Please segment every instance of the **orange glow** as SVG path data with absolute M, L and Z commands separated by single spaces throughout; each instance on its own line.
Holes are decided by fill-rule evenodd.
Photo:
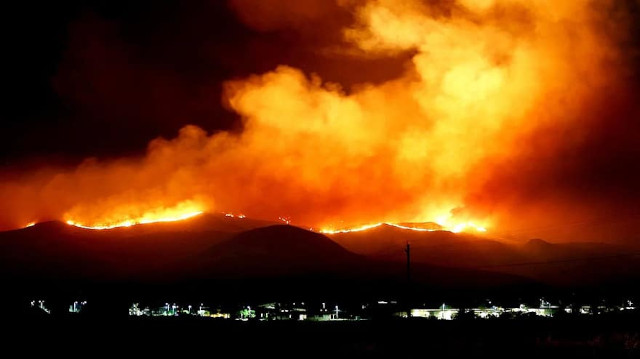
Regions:
M 454 233 L 458 233 L 467 231 L 468 229 L 472 229 L 479 232 L 487 232 L 486 228 L 479 226 L 476 225 L 470 222 L 459 224 L 455 226 L 450 230 Z
M 327 234 L 337 234 L 359 232 L 377 228 L 383 225 L 386 225 L 406 230 L 421 232 L 450 231 L 454 233 L 467 232 L 471 230 L 474 230 L 478 232 L 486 232 L 486 228 L 477 226 L 470 222 L 457 224 L 452 227 L 443 226 L 439 229 L 423 228 L 384 222 L 372 224 L 351 228 L 341 229 L 322 229 L 317 232 Z
M 482 232 L 487 232 L 486 225 L 482 226 L 472 221 L 468 221 L 458 222 L 450 216 L 440 216 L 434 221 L 444 228 L 454 233 L 467 232 L 471 231 Z
M 87 229 L 102 230 L 123 227 L 129 227 L 134 225 L 155 223 L 162 222 L 171 222 L 185 220 L 199 215 L 203 213 L 203 211 L 182 206 L 179 206 L 174 208 L 164 209 L 154 211 L 145 213 L 141 216 L 136 218 L 128 218 L 109 222 L 87 223 L 83 223 L 70 219 L 66 220 L 67 224 L 78 227 Z
M 24 226 L 24 228 L 26 228 L 31 227 L 35 225 L 37 223 L 35 222 L 31 222 Z
M 283 64 L 268 72 L 226 82 L 223 102 L 242 119 L 242 132 L 212 132 L 187 124 L 174 139 L 159 138 L 150 142 L 143 156 L 112 161 L 89 159 L 76 168 L 35 171 L 15 181 L 0 180 L 0 213 L 0 228 L 18 227 L 34 218 L 61 219 L 77 227 L 102 229 L 189 218 L 203 212 L 244 211 L 258 218 L 278 218 L 284 223 L 303 223 L 329 234 L 368 230 L 385 224 L 408 230 L 429 231 L 433 229 L 406 227 L 397 223 L 434 222 L 451 232 L 484 232 L 489 228 L 501 228 L 517 215 L 494 199 L 485 184 L 509 171 L 536 166 L 529 158 L 552 161 L 560 150 L 580 144 L 586 134 L 581 130 L 592 99 L 614 87 L 618 62 L 614 34 L 603 32 L 598 21 L 601 12 L 582 0 L 467 0 L 431 2 L 420 0 L 337 1 L 353 15 L 354 22 L 342 28 L 343 41 L 335 46 L 347 56 L 372 59 L 408 54 L 404 72 L 383 82 L 358 84 L 345 89 L 339 84 L 324 81 L 320 76 Z M 492 185 L 505 193 L 503 198 L 518 198 L 518 181 L 499 180 Z M 301 1 L 293 7 L 297 15 L 284 23 L 298 24 L 301 17 L 312 20 L 314 12 Z M 270 28 L 267 16 L 277 16 L 292 6 L 279 6 L 278 11 L 256 14 Z M 269 0 L 263 0 L 261 6 L 270 10 Z M 344 225 L 347 229 L 335 229 L 336 222 Z M 554 136 L 537 136 L 546 130 Z M 240 218 L 244 216 L 228 213 L 229 217 Z
M 336 234 L 356 232 L 360 232 L 379 227 L 383 225 L 387 225 L 403 229 L 415 231 L 428 232 L 435 231 L 437 230 L 431 229 L 417 228 L 404 226 L 391 223 L 382 222 L 384 223 L 380 223 L 365 225 L 359 227 L 344 229 L 337 230 L 327 229 L 323 229 L 318 232 L 325 234 Z

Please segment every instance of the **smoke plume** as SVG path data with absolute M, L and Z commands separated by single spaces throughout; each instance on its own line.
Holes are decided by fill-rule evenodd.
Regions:
M 89 159 L 75 169 L 48 168 L 14 175 L 0 183 L 1 228 L 16 228 L 34 220 L 61 219 L 92 226 L 116 223 L 136 218 L 193 211 L 232 212 L 262 218 L 290 217 L 292 222 L 324 229 L 380 222 L 438 221 L 447 224 L 473 222 L 499 234 L 536 235 L 537 229 L 582 219 L 608 216 L 612 208 L 629 208 L 625 201 L 638 193 L 624 194 L 629 176 L 638 178 L 637 164 L 630 164 L 630 174 L 581 181 L 611 165 L 611 155 L 634 158 L 636 138 L 621 121 L 637 123 L 638 112 L 633 102 L 634 78 L 629 7 L 618 2 L 491 0 L 426 1 L 412 0 L 324 1 L 293 2 L 236 0 L 230 3 L 245 23 L 260 31 L 276 31 L 284 27 L 302 28 L 305 34 L 314 31 L 310 23 L 340 15 L 339 43 L 321 51 L 337 51 L 361 58 L 408 56 L 404 72 L 392 79 L 346 87 L 284 63 L 271 71 L 225 82 L 223 102 L 242 119 L 242 132 L 209 132 L 196 126 L 186 125 L 174 139 L 153 139 L 143 157 L 114 160 Z M 619 146 L 600 158 L 597 152 L 615 142 Z M 581 233 L 561 231 L 560 240 Z

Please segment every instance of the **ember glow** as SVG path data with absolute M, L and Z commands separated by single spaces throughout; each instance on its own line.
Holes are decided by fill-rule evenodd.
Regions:
M 473 221 L 457 222 L 450 216 L 440 216 L 434 221 L 443 228 L 452 232 L 455 233 L 474 231 L 479 232 L 487 232 L 486 225 L 482 226 Z
M 323 229 L 319 230 L 319 233 L 328 234 L 339 234 L 365 231 L 385 225 L 406 230 L 421 232 L 449 231 L 454 233 L 467 232 L 471 230 L 474 230 L 478 232 L 486 232 L 486 228 L 474 225 L 473 223 L 463 223 L 455 225 L 452 227 L 443 226 L 439 229 L 425 228 L 383 222 L 383 223 L 370 224 L 352 228 L 338 229 Z
M 203 211 L 183 206 L 179 206 L 174 208 L 165 209 L 144 213 L 140 217 L 115 220 L 107 222 L 90 223 L 84 223 L 78 222 L 72 219 L 67 219 L 65 223 L 74 226 L 87 229 L 102 230 L 123 227 L 129 227 L 134 225 L 155 223 L 162 222 L 172 222 L 184 220 L 197 216 L 203 213 Z
M 326 1 L 339 11 L 348 14 L 349 23 L 339 25 L 337 44 L 315 49 L 318 56 L 336 56 L 364 61 L 405 56 L 404 71 L 387 80 L 365 81 L 346 87 L 284 61 L 269 71 L 231 79 L 224 84 L 223 102 L 242 121 L 242 130 L 210 132 L 194 125 L 185 125 L 174 139 L 152 139 L 144 156 L 110 160 L 88 159 L 76 168 L 34 169 L 0 182 L 1 228 L 19 227 L 33 218 L 61 219 L 76 226 L 99 229 L 187 218 L 200 213 L 228 210 L 256 218 L 278 218 L 285 223 L 309 225 L 328 233 L 365 230 L 385 224 L 417 231 L 431 230 L 405 227 L 397 223 L 435 222 L 450 232 L 494 230 L 519 221 L 557 221 L 560 214 L 583 208 L 584 196 L 567 191 L 556 193 L 566 167 L 580 175 L 582 161 L 571 168 L 562 162 L 583 147 L 602 119 L 591 116 L 602 106 L 600 99 L 628 77 L 620 46 L 624 39 L 625 17 L 619 16 L 610 28 L 604 14 L 615 8 L 613 0 L 600 2 L 535 0 L 436 1 L 404 0 Z M 317 1 L 286 7 L 281 0 L 265 0 L 258 13 L 249 1 L 230 1 L 242 20 L 259 31 L 302 26 L 327 9 Z M 333 229 L 336 222 L 349 229 Z
M 364 225 L 359 227 L 344 229 L 335 230 L 329 229 L 323 229 L 318 232 L 328 234 L 339 234 L 344 233 L 359 232 L 377 228 L 383 225 L 393 226 L 394 227 L 408 230 L 424 232 L 431 232 L 437 230 L 431 229 L 417 228 L 399 225 L 391 223 L 375 223 L 377 224 Z

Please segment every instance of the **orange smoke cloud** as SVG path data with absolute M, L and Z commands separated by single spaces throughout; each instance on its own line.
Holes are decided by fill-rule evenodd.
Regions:
M 324 229 L 383 222 L 433 221 L 451 224 L 472 222 L 490 229 L 504 219 L 496 210 L 472 206 L 468 199 L 475 196 L 505 163 L 513 163 L 532 150 L 549 153 L 582 143 L 585 106 L 597 92 L 617 81 L 610 66 L 620 60 L 612 39 L 599 33 L 597 11 L 582 1 L 467 0 L 444 4 L 420 1 L 372 0 L 364 2 L 341 1 L 355 13 L 355 22 L 343 30 L 344 39 L 358 50 L 358 56 L 378 56 L 410 51 L 415 53 L 402 76 L 381 84 L 362 84 L 348 90 L 285 64 L 268 73 L 226 83 L 225 103 L 243 119 L 244 129 L 239 135 L 225 132 L 210 134 L 195 126 L 185 126 L 174 140 L 152 140 L 144 157 L 114 161 L 88 160 L 73 171 L 41 171 L 0 183 L 2 228 L 20 227 L 31 221 L 56 218 L 92 226 L 125 222 L 181 208 L 190 211 L 231 211 L 264 218 L 290 217 L 292 222 Z M 553 140 L 531 149 L 523 145 L 531 135 L 551 127 L 568 133 L 559 141 Z M 326 9 L 314 2 L 318 7 L 279 8 L 285 23 L 315 16 Z M 273 13 L 255 27 L 277 28 Z M 245 12 L 251 21 L 257 17 Z

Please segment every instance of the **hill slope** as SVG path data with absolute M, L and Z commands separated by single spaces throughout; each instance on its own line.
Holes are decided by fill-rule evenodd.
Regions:
M 407 243 L 411 243 L 411 257 L 413 263 L 426 264 L 454 268 L 461 268 L 490 271 L 526 277 L 542 282 L 559 286 L 594 286 L 611 283 L 632 283 L 640 278 L 640 253 L 623 246 L 592 242 L 552 243 L 536 239 L 524 243 L 506 242 L 463 233 L 458 234 L 445 231 L 418 232 L 385 225 L 371 230 L 330 235 L 330 238 L 352 251 L 370 258 L 400 263 L 406 260 L 403 250 Z

